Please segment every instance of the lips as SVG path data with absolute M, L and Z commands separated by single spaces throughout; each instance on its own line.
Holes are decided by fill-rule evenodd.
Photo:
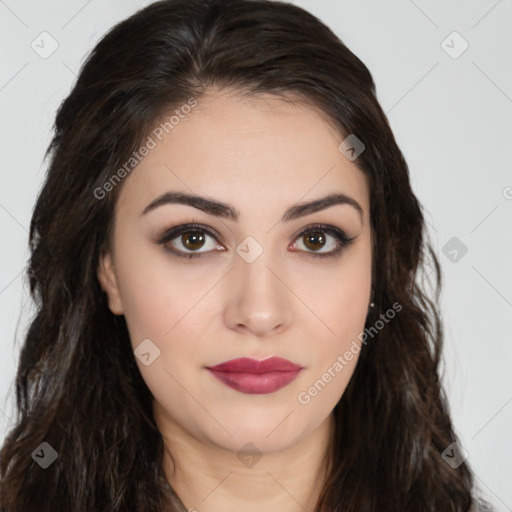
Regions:
M 277 371 L 284 372 L 296 371 L 301 369 L 302 367 L 285 359 L 277 357 L 272 357 L 267 359 L 259 361 L 254 359 L 244 358 L 234 359 L 208 368 L 211 370 L 225 372 L 251 373 L 258 374 Z
M 303 368 L 301 366 L 279 357 L 274 357 L 259 361 L 247 358 L 241 358 L 232 360 L 207 368 L 217 379 L 227 386 L 240 392 L 248 394 L 265 394 L 272 393 L 284 387 L 294 380 Z

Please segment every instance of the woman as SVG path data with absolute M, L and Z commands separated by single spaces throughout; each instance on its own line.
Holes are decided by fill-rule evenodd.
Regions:
M 439 265 L 425 236 L 422 210 L 410 187 L 408 168 L 375 96 L 373 79 L 364 64 L 321 22 L 293 4 L 247 0 L 164 0 L 145 8 L 112 29 L 92 51 L 72 91 L 57 113 L 48 174 L 34 211 L 30 233 L 30 287 L 38 308 L 23 345 L 16 383 L 19 416 L 1 451 L 1 509 L 8 511 L 230 511 L 476 511 L 472 477 L 454 432 L 437 372 L 443 343 L 438 311 L 416 280 L 422 264 L 430 255 L 440 287 Z

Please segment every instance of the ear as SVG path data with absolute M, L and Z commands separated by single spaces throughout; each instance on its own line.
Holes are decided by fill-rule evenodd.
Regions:
M 123 315 L 123 309 L 116 277 L 113 266 L 111 253 L 108 252 L 100 255 L 97 271 L 97 276 L 102 289 L 104 290 L 107 295 L 109 308 L 114 315 Z

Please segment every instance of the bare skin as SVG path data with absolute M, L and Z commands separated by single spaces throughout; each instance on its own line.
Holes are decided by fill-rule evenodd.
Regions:
M 134 350 L 146 338 L 161 352 L 148 366 L 136 359 L 142 375 L 154 397 L 153 408 L 156 422 L 173 460 L 167 455 L 163 464 L 169 481 L 187 508 L 198 512 L 278 510 L 282 512 L 313 511 L 326 477 L 327 458 L 334 428 L 332 411 L 345 390 L 358 361 L 357 353 L 336 372 L 332 365 L 351 347 L 364 326 L 371 294 L 371 240 L 369 190 L 365 175 L 337 149 L 343 138 L 315 108 L 287 103 L 273 96 L 245 99 L 225 91 L 211 91 L 142 161 L 123 182 L 118 201 L 112 249 L 101 257 L 97 274 L 114 314 L 125 316 Z M 304 367 L 295 380 L 272 394 L 248 394 L 230 388 L 214 377 L 206 367 L 243 356 L 260 360 L 273 356 L 285 358 Z M 167 203 L 141 213 L 154 199 L 171 190 L 198 195 L 229 204 L 239 212 L 238 220 L 214 216 L 189 205 Z M 204 244 L 188 245 L 190 234 L 179 234 L 165 244 L 183 253 L 203 253 L 192 259 L 178 257 L 157 242 L 169 228 L 194 222 L 213 229 L 217 238 L 204 231 Z M 362 211 L 349 204 L 336 204 L 290 221 L 280 220 L 287 208 L 335 193 L 344 194 L 358 203 Z M 335 235 L 313 227 L 320 222 L 339 229 L 355 239 L 334 256 L 314 256 L 335 251 L 339 244 Z M 317 392 L 307 392 L 322 377 L 325 385 Z M 321 231 L 324 246 L 310 236 Z M 247 453 L 247 442 L 261 458 Z

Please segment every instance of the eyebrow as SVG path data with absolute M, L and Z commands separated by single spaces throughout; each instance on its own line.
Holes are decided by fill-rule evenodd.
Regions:
M 228 204 L 209 198 L 196 195 L 178 192 L 166 192 L 152 201 L 149 205 L 145 207 L 141 215 L 143 215 L 163 205 L 170 204 L 182 204 L 196 208 L 210 215 L 237 221 L 240 215 L 239 211 L 234 207 Z M 335 205 L 344 204 L 349 205 L 356 209 L 363 221 L 363 210 L 357 201 L 345 194 L 339 193 L 335 193 L 309 202 L 297 203 L 286 210 L 280 221 L 291 221 L 299 218 L 325 209 Z

